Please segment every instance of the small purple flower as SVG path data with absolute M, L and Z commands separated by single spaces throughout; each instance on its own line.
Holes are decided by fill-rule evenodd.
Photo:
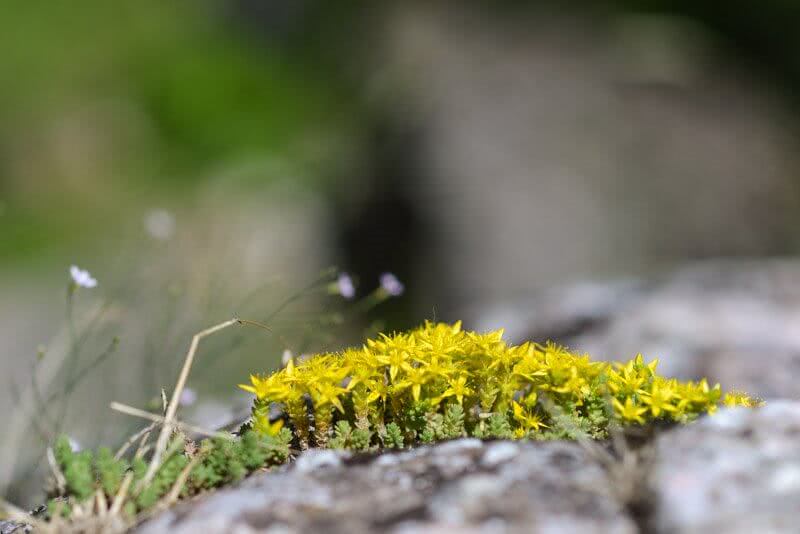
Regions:
M 196 402 L 197 398 L 197 393 L 192 389 L 187 387 L 182 390 L 179 400 L 179 406 L 191 406 Z
M 91 274 L 86 270 L 81 269 L 75 265 L 72 265 L 69 270 L 70 275 L 75 285 L 79 287 L 89 288 L 93 288 L 97 286 L 97 280 L 91 276 Z
M 82 450 L 82 446 L 81 445 L 77 440 L 70 436 L 68 439 L 70 447 L 73 452 L 78 452 Z
M 337 285 L 337 289 L 340 295 L 344 298 L 348 300 L 354 298 L 355 294 L 355 287 L 352 278 L 346 273 L 342 273 L 338 275 Z
M 388 295 L 396 297 L 402 295 L 405 289 L 405 287 L 394 274 L 388 272 L 380 275 L 380 286 Z

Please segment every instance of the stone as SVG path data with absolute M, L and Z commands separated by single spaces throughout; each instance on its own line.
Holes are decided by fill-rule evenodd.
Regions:
M 720 382 L 725 389 L 738 389 L 763 398 L 800 398 L 800 383 L 795 378 L 800 372 L 800 260 L 760 260 L 755 261 L 713 261 L 700 263 L 647 279 L 612 282 L 586 282 L 553 288 L 533 298 L 484 309 L 475 325 L 478 330 L 505 327 L 508 339 L 515 341 L 530 339 L 538 341 L 553 340 L 578 351 L 585 351 L 597 359 L 626 360 L 641 352 L 647 360 L 658 358 L 660 373 L 682 379 L 708 378 L 712 382 Z
M 12 521 L 4 520 L 0 520 L 0 534 L 26 534 L 31 532 L 31 528 L 27 525 L 20 523 Z
M 519 448 L 516 444 L 505 441 L 490 445 L 487 449 L 482 459 L 482 465 L 491 468 L 514 459 L 519 453 Z
M 400 131 L 391 162 L 411 171 L 385 172 L 352 232 L 365 232 L 366 216 L 386 205 L 386 190 L 393 190 L 412 214 L 396 224 L 402 229 L 386 239 L 394 247 L 409 242 L 409 268 L 418 273 L 417 314 L 427 316 L 434 304 L 440 315 L 471 320 L 463 312 L 470 304 L 482 308 L 513 296 L 599 273 L 640 275 L 697 257 L 754 257 L 797 252 L 794 221 L 799 204 L 793 181 L 797 144 L 781 124 L 787 110 L 761 77 L 738 70 L 717 48 L 721 41 L 685 17 L 611 10 L 598 18 L 593 11 L 541 8 L 498 10 L 481 3 L 397 2 L 388 9 L 365 87 L 371 103 L 402 111 L 389 131 Z M 400 241 L 405 220 L 424 221 L 430 230 Z M 361 251 L 363 262 L 374 261 L 374 249 Z M 381 223 L 382 233 L 393 226 Z
M 703 419 L 696 424 L 665 433 L 656 439 L 656 454 L 650 484 L 656 498 L 652 525 L 655 532 L 678 532 L 687 534 L 717 532 L 732 534 L 757 532 L 798 533 L 797 513 L 800 508 L 800 402 L 777 401 L 755 411 L 742 408 L 726 410 L 716 416 Z
M 242 532 L 299 533 L 309 532 L 390 533 L 593 533 L 632 534 L 638 532 L 671 534 L 768 532 L 779 534 L 797 533 L 796 513 L 800 504 L 800 401 L 774 401 L 759 409 L 729 408 L 691 424 L 657 430 L 645 441 L 619 448 L 606 444 L 583 445 L 570 441 L 527 442 L 462 439 L 411 449 L 381 453 L 350 454 L 339 451 L 306 451 L 292 464 L 254 475 L 239 484 L 184 502 L 140 525 L 138 533 Z M 621 459 L 633 454 L 638 461 L 626 463 Z
M 350 455 L 342 451 L 326 449 L 313 449 L 308 451 L 298 459 L 294 466 L 297 471 L 301 473 L 306 473 L 328 468 L 330 469 L 340 467 L 342 463 L 342 458 Z
M 605 489 L 610 485 L 606 473 L 581 446 L 573 442 L 483 442 L 472 439 L 462 439 L 411 450 L 352 456 L 334 455 L 339 462 L 316 462 L 323 451 L 307 451 L 295 463 L 280 469 L 255 475 L 235 487 L 220 490 L 197 500 L 180 504 L 141 526 L 139 534 L 167 532 L 348 532 L 504 532 L 565 533 L 574 531 L 619 534 L 634 534 L 638 529 L 620 503 Z

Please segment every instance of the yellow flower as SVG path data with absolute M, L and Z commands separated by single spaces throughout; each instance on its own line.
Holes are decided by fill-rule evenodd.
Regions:
M 527 430 L 532 430 L 537 431 L 541 428 L 548 426 L 543 423 L 539 415 L 527 410 L 520 404 L 516 402 L 513 402 L 513 412 L 515 420 L 520 423 L 521 427 Z
M 538 402 L 539 395 L 544 394 L 559 408 L 580 418 L 595 436 L 604 436 L 608 425 L 607 419 L 587 416 L 610 393 L 615 416 L 620 422 L 644 424 L 664 416 L 679 422 L 687 422 L 705 413 L 713 413 L 721 403 L 734 406 L 757 406 L 760 402 L 736 391 L 724 395 L 718 383 L 711 388 L 707 381 L 684 382 L 657 375 L 658 359 L 647 363 L 641 354 L 627 362 L 614 364 L 592 361 L 588 355 L 575 353 L 549 342 L 544 345 L 530 342 L 515 346 L 502 341 L 502 330 L 485 333 L 463 331 L 460 324 L 427 323 L 409 332 L 384 335 L 365 341 L 364 345 L 334 353 L 323 353 L 297 363 L 292 360 L 282 369 L 265 376 L 251 374 L 250 382 L 239 387 L 256 395 L 253 427 L 263 433 L 279 432 L 281 422 L 269 423 L 268 409 L 271 402 L 283 403 L 301 447 L 308 446 L 310 422 L 306 399 L 311 398 L 318 442 L 325 444 L 335 408 L 342 414 L 338 418 L 379 435 L 379 429 L 394 423 L 406 437 L 420 434 L 419 424 L 434 424 L 449 408 L 442 405 L 444 400 L 466 406 L 463 415 L 465 429 L 486 428 L 483 419 L 490 417 L 506 417 L 514 437 L 525 437 L 546 427 Z
M 642 354 L 638 354 L 633 361 L 633 366 L 638 370 L 643 371 L 647 375 L 651 377 L 655 375 L 657 366 L 660 360 L 655 359 L 649 363 L 645 364 Z
M 409 353 L 405 350 L 395 348 L 391 348 L 387 354 L 378 355 L 376 358 L 379 362 L 389 366 L 389 374 L 392 381 L 394 382 L 400 370 L 407 370 L 411 368 L 409 361 Z
M 641 395 L 640 400 L 645 404 L 649 406 L 651 412 L 654 417 L 659 417 L 662 411 L 671 412 L 677 411 L 677 407 L 671 404 L 671 400 L 675 397 L 675 392 L 668 384 L 661 380 L 653 383 L 650 391 Z
M 466 385 L 468 380 L 467 376 L 462 374 L 455 380 L 451 379 L 449 382 L 450 387 L 440 396 L 442 399 L 454 396 L 459 404 L 463 404 L 463 397 L 472 393 L 474 391 Z
M 738 406 L 750 408 L 760 405 L 760 402 L 751 398 L 742 392 L 733 391 L 726 394 L 723 400 L 723 404 L 727 407 L 734 407 Z
M 636 405 L 632 399 L 628 396 L 625 400 L 624 406 L 617 398 L 613 399 L 613 404 L 616 414 L 623 419 L 629 421 L 634 421 L 643 425 L 644 421 L 642 415 L 646 413 L 648 409 Z
M 472 351 L 490 353 L 505 347 L 502 337 L 504 333 L 504 329 L 500 329 L 489 333 L 480 334 L 473 332 L 469 332 L 465 335 L 467 339 L 473 347 Z
M 280 418 L 274 422 L 270 422 L 268 413 L 256 413 L 253 417 L 253 429 L 260 434 L 265 435 L 274 436 L 278 434 L 284 425 L 284 421 Z
M 367 403 L 373 403 L 379 400 L 385 401 L 389 393 L 389 389 L 387 384 L 383 381 L 372 381 L 368 386 L 370 392 L 367 398 Z
M 344 408 L 339 398 L 343 394 L 347 391 L 343 388 L 329 383 L 321 383 L 319 384 L 315 384 L 309 392 L 314 405 L 317 409 L 328 405 L 332 405 L 342 413 L 344 413 Z
M 617 364 L 617 370 L 611 369 L 608 372 L 608 388 L 616 395 L 632 395 L 640 391 L 645 384 L 647 377 L 640 372 L 640 368 L 636 367 L 634 361 L 630 361 L 625 365 Z
M 427 383 L 427 375 L 424 369 L 418 368 L 409 368 L 406 373 L 403 380 L 394 385 L 396 391 L 401 391 L 409 387 L 412 389 L 412 395 L 415 401 L 419 401 L 422 386 Z
M 258 400 L 268 400 L 272 402 L 280 402 L 284 400 L 288 394 L 288 385 L 284 383 L 280 374 L 274 374 L 265 378 L 261 378 L 256 375 L 250 375 L 251 385 L 245 384 L 239 384 L 238 387 L 244 390 L 255 394 Z
M 451 362 L 446 362 L 446 364 L 442 364 L 445 358 L 437 354 L 433 354 L 429 360 L 424 358 L 414 358 L 419 363 L 420 363 L 426 375 L 431 379 L 440 378 L 448 378 L 455 372 L 455 368 Z
M 238 387 L 243 390 L 247 391 L 254 394 L 258 397 L 259 395 L 259 391 L 262 391 L 261 386 L 262 380 L 256 375 L 251 374 L 250 376 L 251 384 L 239 384 Z
M 721 389 L 719 384 L 715 384 L 713 388 L 709 386 L 707 380 L 704 379 L 697 383 L 692 382 L 680 383 L 674 379 L 670 381 L 671 385 L 675 391 L 675 395 L 677 399 L 677 410 L 676 414 L 681 415 L 688 411 L 693 412 L 707 411 L 709 413 L 716 411 L 717 404 L 721 396 Z

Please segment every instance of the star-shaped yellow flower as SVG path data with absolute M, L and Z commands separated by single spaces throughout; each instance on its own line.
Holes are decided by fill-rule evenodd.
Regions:
M 632 421 L 643 424 L 645 419 L 641 416 L 647 412 L 647 408 L 636 405 L 631 397 L 627 397 L 623 405 L 617 398 L 613 399 L 613 404 L 616 414 L 621 418 L 628 421 Z

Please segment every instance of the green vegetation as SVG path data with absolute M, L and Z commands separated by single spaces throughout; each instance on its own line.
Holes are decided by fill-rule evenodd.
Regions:
M 623 365 L 595 361 L 552 344 L 525 343 L 517 346 L 502 341 L 502 330 L 483 334 L 462 330 L 459 322 L 453 325 L 428 323 L 415 330 L 367 341 L 364 347 L 317 355 L 298 364 L 291 361 L 282 369 L 267 376 L 251 375 L 251 383 L 239 386 L 255 395 L 252 428 L 261 435 L 270 436 L 282 429 L 283 421 L 270 421 L 266 415 L 272 402 L 283 406 L 299 446 L 366 448 L 430 442 L 462 436 L 545 439 L 574 438 L 577 430 L 595 438 L 605 438 L 611 425 L 641 425 L 660 420 L 686 423 L 705 413 L 713 413 L 720 404 L 753 406 L 759 403 L 741 393 L 723 393 L 719 385 L 711 387 L 706 380 L 683 382 L 656 374 L 657 359 L 647 364 L 641 355 Z
M 6 232 L 0 246 L 0 258 L 43 265 L 45 255 L 70 256 L 79 247 L 97 255 L 97 239 L 128 235 L 130 224 L 155 206 L 191 207 L 203 186 L 224 175 L 224 189 L 235 198 L 259 193 L 289 173 L 302 189 L 323 190 L 344 158 L 333 150 L 350 151 L 350 139 L 360 119 L 354 101 L 312 55 L 292 46 L 279 47 L 216 1 L 162 3 L 151 0 L 108 2 L 88 0 L 79 5 L 34 3 L 12 0 L 0 6 L 3 50 L 0 65 L 5 72 L 13 72 L 0 87 L 0 150 L 4 155 L 0 188 L 0 215 Z M 29 188 L 46 176 L 47 187 Z M 308 150 L 310 140 L 318 150 Z
M 131 518 L 136 514 L 151 508 L 173 492 L 175 496 L 185 497 L 240 480 L 253 471 L 286 462 L 289 456 L 289 443 L 292 437 L 290 432 L 285 429 L 273 436 L 262 436 L 248 431 L 238 437 L 230 436 L 208 439 L 196 444 L 178 433 L 173 437 L 159 468 L 150 482 L 142 485 L 148 465 L 138 452 L 130 459 L 114 456 L 108 448 L 101 448 L 95 453 L 88 451 L 74 452 L 66 435 L 59 437 L 54 446 L 54 455 L 64 488 L 57 488 L 55 498 L 48 505 L 49 512 L 68 516 L 75 505 L 84 504 L 99 495 L 108 503 L 113 502 L 121 492 L 125 505 L 123 510 Z
M 463 330 L 457 325 L 426 323 L 412 332 L 383 335 L 360 348 L 313 356 L 299 363 L 289 360 L 285 368 L 264 377 L 251 375 L 251 384 L 239 386 L 256 395 L 251 418 L 236 435 L 221 432 L 196 444 L 178 430 L 149 461 L 147 439 L 155 424 L 130 439 L 115 455 L 107 447 L 92 451 L 74 451 L 67 436 L 57 439 L 51 459 L 56 482 L 47 513 L 54 526 L 81 531 L 80 520 L 110 521 L 121 518 L 123 526 L 186 497 L 238 481 L 254 471 L 288 462 L 293 447 L 306 448 L 312 446 L 359 451 L 400 448 L 468 436 L 483 438 L 573 439 L 581 437 L 606 438 L 612 428 L 666 421 L 686 423 L 705 413 L 714 413 L 720 404 L 753 407 L 761 403 L 741 393 L 723 393 L 719 385 L 709 386 L 706 380 L 685 383 L 656 374 L 657 361 L 646 363 L 640 355 L 626 363 L 593 362 L 588 356 L 575 354 L 553 344 L 509 345 L 502 340 L 502 330 L 483 334 Z M 207 334 L 243 320 L 234 319 L 203 332 Z M 280 418 L 269 417 L 274 402 L 283 409 Z M 124 453 L 135 440 L 139 448 L 128 458 Z M 172 421 L 169 410 L 164 420 L 180 429 L 183 423 Z

